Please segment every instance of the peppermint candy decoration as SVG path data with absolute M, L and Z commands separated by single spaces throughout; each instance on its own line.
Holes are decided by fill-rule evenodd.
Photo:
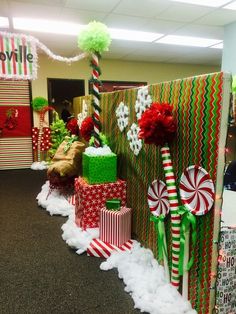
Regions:
M 160 180 L 154 180 L 148 189 L 148 203 L 151 213 L 155 216 L 159 216 L 162 214 L 166 216 L 169 212 L 169 206 L 170 208 L 168 197 L 167 189 L 165 183 L 164 183 Z
M 181 176 L 179 188 L 180 188 L 180 196 L 182 201 L 190 212 L 198 216 L 205 215 L 211 208 L 214 202 L 214 185 L 207 171 L 203 168 L 196 165 L 194 165 L 187 168 Z

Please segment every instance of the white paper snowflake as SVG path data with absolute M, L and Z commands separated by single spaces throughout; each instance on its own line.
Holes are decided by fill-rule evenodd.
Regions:
M 121 132 L 123 131 L 128 124 L 129 108 L 122 102 L 121 102 L 116 110 L 116 114 L 118 126 Z
M 131 126 L 130 130 L 127 133 L 127 137 L 129 141 L 130 148 L 134 153 L 137 156 L 139 153 L 142 147 L 142 141 L 138 138 L 138 134 L 140 130 L 139 126 L 137 124 L 133 123 Z
M 88 106 L 85 101 L 84 99 L 83 101 L 82 108 L 82 112 L 77 115 L 77 123 L 80 130 L 81 125 L 83 121 L 88 115 Z
M 137 118 L 138 119 L 140 119 L 144 111 L 148 108 L 149 108 L 152 102 L 152 98 L 151 97 L 148 93 L 148 86 L 145 86 L 138 89 L 137 97 L 135 105 L 135 110 Z

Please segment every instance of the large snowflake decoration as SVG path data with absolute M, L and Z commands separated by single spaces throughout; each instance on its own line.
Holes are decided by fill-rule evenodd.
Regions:
M 88 106 L 85 101 L 84 99 L 83 101 L 82 108 L 82 112 L 77 115 L 77 123 L 80 130 L 81 126 L 81 125 L 83 121 L 88 115 Z
M 116 110 L 116 114 L 118 126 L 121 132 L 125 129 L 124 128 L 128 125 L 128 120 L 129 110 L 127 106 L 122 102 L 121 102 Z
M 137 124 L 133 123 L 131 126 L 130 130 L 127 133 L 127 137 L 129 141 L 130 148 L 134 153 L 137 156 L 139 153 L 142 147 L 142 141 L 138 138 L 138 134 L 140 130 L 139 126 Z
M 135 105 L 135 110 L 137 118 L 138 119 L 140 119 L 144 111 L 148 108 L 149 108 L 152 102 L 152 98 L 151 97 L 148 93 L 148 86 L 145 86 L 138 89 L 137 97 Z

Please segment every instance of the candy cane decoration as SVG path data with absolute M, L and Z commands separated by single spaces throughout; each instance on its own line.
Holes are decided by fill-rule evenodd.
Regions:
M 99 65 L 99 54 L 97 53 L 93 53 L 92 56 L 91 64 L 92 70 L 92 79 L 93 77 L 92 84 L 92 94 L 93 96 L 92 105 L 94 108 L 93 118 L 94 124 L 94 141 L 95 147 L 100 147 L 101 145 L 101 140 L 99 135 L 101 130 L 100 114 L 101 110 L 100 106 L 100 102 L 99 83 L 100 85 L 99 77 L 101 73 Z
M 170 154 L 170 150 L 168 145 L 161 147 L 161 152 L 162 160 L 165 176 L 167 188 L 168 197 L 170 205 L 171 220 L 172 240 L 172 259 L 171 280 L 171 284 L 177 288 L 179 287 L 179 282 L 180 282 L 178 266 L 179 266 L 180 241 L 180 233 L 181 217 L 178 213 L 178 209 L 179 205 L 178 201 L 177 192 L 174 173 Z

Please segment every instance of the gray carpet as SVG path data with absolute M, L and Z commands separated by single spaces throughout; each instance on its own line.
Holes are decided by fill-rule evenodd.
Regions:
M 38 207 L 35 199 L 46 179 L 45 171 L 15 170 L 0 171 L 0 314 L 56 313 L 60 314 L 73 313 L 141 313 L 133 308 L 133 300 L 124 290 L 123 282 L 119 280 L 115 270 L 107 272 L 100 271 L 99 267 L 101 259 L 86 256 L 86 254 L 79 256 L 67 246 L 61 237 L 62 232 L 60 228 L 67 219 L 57 216 L 51 217 L 46 211 Z

